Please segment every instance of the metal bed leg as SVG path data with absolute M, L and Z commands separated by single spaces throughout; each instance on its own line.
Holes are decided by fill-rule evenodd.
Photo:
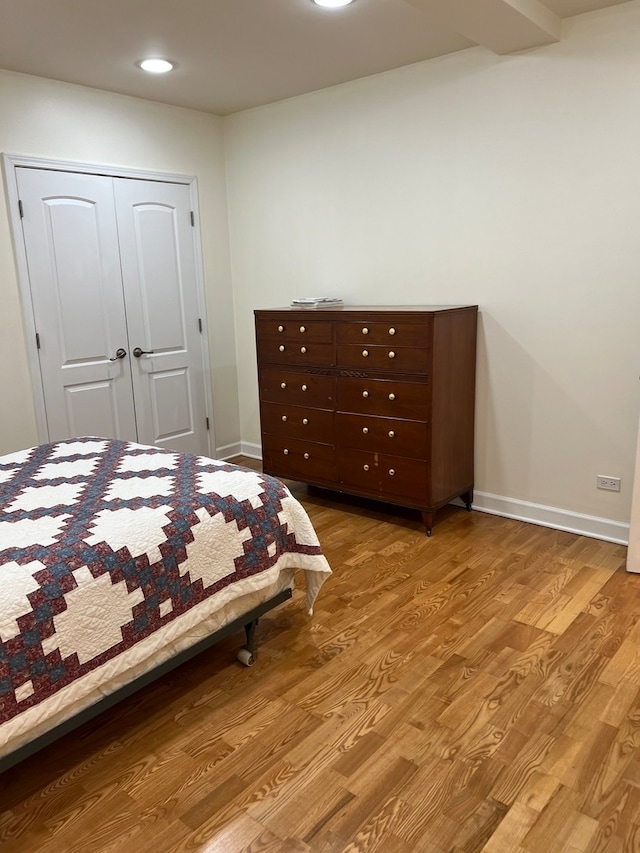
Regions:
M 249 668 L 255 663 L 255 632 L 259 621 L 256 617 L 256 619 L 244 625 L 246 636 L 246 645 L 239 650 L 237 656 L 238 661 Z

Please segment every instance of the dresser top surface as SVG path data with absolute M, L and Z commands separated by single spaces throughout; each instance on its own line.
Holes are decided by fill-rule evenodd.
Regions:
M 435 313 L 474 309 L 478 309 L 478 305 L 420 305 L 414 306 L 392 305 L 345 305 L 323 308 L 307 308 L 296 306 L 289 306 L 277 308 L 255 309 L 254 314 L 277 313 L 301 313 L 315 315 L 346 315 L 365 312 L 370 313 Z

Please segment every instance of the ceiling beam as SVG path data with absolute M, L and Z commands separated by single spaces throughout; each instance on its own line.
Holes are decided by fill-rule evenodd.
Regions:
M 562 20 L 539 0 L 405 0 L 412 5 L 428 13 L 470 40 L 491 50 L 497 54 L 502 55 L 533 48 L 560 41 Z

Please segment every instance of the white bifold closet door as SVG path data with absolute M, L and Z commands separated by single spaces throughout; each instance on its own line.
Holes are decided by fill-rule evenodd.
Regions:
M 208 454 L 207 420 L 202 341 L 189 187 L 185 184 L 122 178 L 21 167 L 16 169 L 33 312 L 39 345 L 38 352 L 49 441 L 84 435 L 126 439 L 198 454 Z

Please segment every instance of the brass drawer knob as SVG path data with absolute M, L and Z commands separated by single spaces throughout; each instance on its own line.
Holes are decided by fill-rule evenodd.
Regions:
M 304 392 L 308 390 L 308 386 L 305 384 L 304 383 L 301 387 L 301 390 Z
M 309 459 L 309 453 L 307 452 L 306 451 L 303 455 L 305 460 Z
M 369 428 L 367 427 L 363 427 L 362 431 L 365 435 L 369 433 Z
M 392 438 L 395 436 L 395 432 L 392 430 L 391 429 L 388 433 L 388 435 L 391 439 Z
M 393 335 L 392 336 L 396 334 L 396 329 L 392 327 L 390 328 L 389 329 L 389 335 Z
M 300 349 L 300 351 L 302 354 L 306 354 L 307 350 L 308 349 L 304 346 L 303 345 Z
M 388 396 L 388 398 L 390 401 L 394 401 L 395 399 L 395 395 L 394 393 L 390 393 Z
M 362 393 L 363 398 L 368 398 L 369 396 L 369 392 L 366 390 L 362 392 Z
M 394 476 L 395 475 L 395 471 L 392 467 L 390 470 L 389 468 L 389 474 L 390 476 Z
M 282 418 L 281 418 L 283 422 L 286 422 L 288 420 L 287 415 L 282 415 Z
M 395 354 L 396 355 L 394 351 L 389 351 L 388 356 L 391 359 L 395 358 Z
M 364 464 L 363 466 L 363 470 L 365 471 L 369 471 L 370 467 L 368 464 Z
M 302 424 L 304 425 L 308 425 L 309 421 L 308 422 L 308 418 L 303 418 L 302 420 Z
M 362 356 L 366 358 L 369 354 L 368 349 L 367 351 L 366 349 L 362 351 Z
M 289 450 L 285 448 L 283 451 L 284 456 L 289 454 Z
M 365 335 L 369 334 L 369 330 L 367 327 L 363 327 L 362 332 L 363 335 Z
M 285 350 L 285 346 L 280 344 L 279 349 L 280 352 L 284 352 Z
M 305 333 L 306 331 L 306 327 L 303 325 L 301 325 L 299 329 L 300 333 Z
M 285 389 L 287 388 L 287 384 L 286 382 L 282 382 L 280 385 L 281 389 Z
M 277 328 L 278 332 L 281 333 L 284 331 L 284 326 L 280 325 Z

